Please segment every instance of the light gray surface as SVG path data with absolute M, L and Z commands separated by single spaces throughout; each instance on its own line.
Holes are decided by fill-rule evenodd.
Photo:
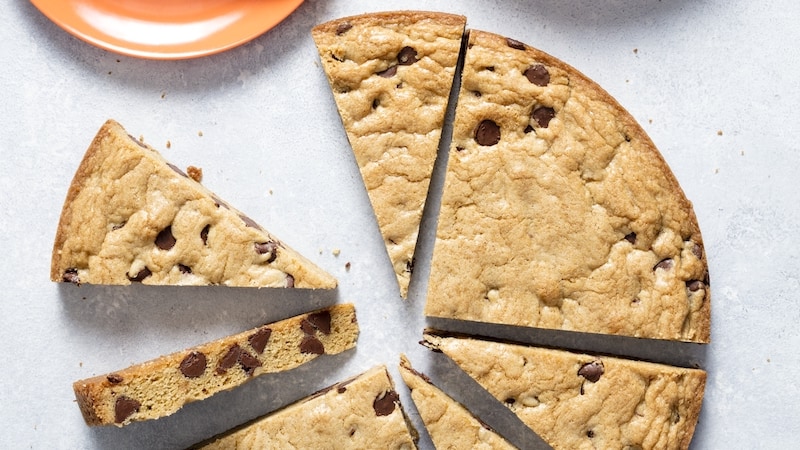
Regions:
M 0 108 L 0 248 L 4 257 L 0 337 L 5 349 L 0 400 L 0 448 L 181 448 L 380 363 L 388 364 L 414 422 L 420 423 L 396 369 L 400 352 L 406 352 L 414 364 L 526 448 L 536 445 L 504 408 L 492 403 L 444 357 L 417 346 L 423 326 L 435 324 L 422 318 L 427 263 L 421 258 L 408 302 L 401 302 L 372 213 L 309 34 L 311 26 L 337 17 L 370 11 L 412 8 L 465 13 L 471 27 L 504 34 L 547 51 L 583 71 L 614 95 L 640 122 L 662 152 L 694 205 L 707 247 L 713 291 L 712 345 L 664 345 L 545 332 L 520 333 L 491 327 L 465 329 L 597 351 L 613 351 L 670 362 L 700 365 L 709 371 L 706 396 L 693 448 L 793 448 L 800 432 L 800 389 L 795 376 L 800 360 L 798 226 L 800 222 L 798 118 L 800 99 L 800 6 L 795 2 L 617 0 L 598 2 L 558 1 L 307 1 L 281 25 L 242 47 L 215 56 L 185 61 L 147 61 L 111 54 L 72 38 L 24 1 L 6 2 L 0 22 L 0 83 L 4 93 Z M 203 167 L 204 184 L 338 277 L 341 286 L 334 292 L 188 288 L 60 286 L 48 281 L 51 246 L 63 199 L 78 162 L 97 129 L 106 118 L 116 118 L 135 136 L 141 135 L 177 165 Z M 83 423 L 70 387 L 74 380 L 109 371 L 323 305 L 345 301 L 356 302 L 362 330 L 357 351 L 320 360 L 289 373 L 259 378 L 243 387 L 191 405 L 169 418 L 123 427 L 89 428 Z M 421 251 L 429 254 L 434 224 L 428 219 Z M 432 448 L 423 433 L 421 447 Z

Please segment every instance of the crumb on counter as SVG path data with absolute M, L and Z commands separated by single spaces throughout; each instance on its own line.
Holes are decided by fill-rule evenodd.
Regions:
M 203 174 L 202 168 L 201 168 L 191 165 L 187 167 L 187 172 L 188 176 L 197 182 L 200 183 L 202 182 Z
M 338 257 L 340 254 L 341 253 L 340 249 L 336 248 L 332 249 L 332 251 L 333 255 Z

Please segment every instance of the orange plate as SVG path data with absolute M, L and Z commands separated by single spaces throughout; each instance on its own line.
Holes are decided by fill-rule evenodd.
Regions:
M 47 17 L 69 33 L 91 44 L 120 54 L 153 59 L 186 59 L 217 53 L 247 42 L 277 25 L 296 9 L 304 0 L 30 0 Z

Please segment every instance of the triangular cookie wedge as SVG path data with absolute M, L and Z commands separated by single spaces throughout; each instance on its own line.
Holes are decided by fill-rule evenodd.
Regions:
M 411 396 L 434 445 L 437 449 L 510 450 L 516 448 L 470 412 L 462 405 L 453 399 L 433 384 L 427 376 L 413 369 L 409 360 L 405 355 L 401 355 L 400 370 L 402 378 L 411 391 Z
M 358 164 L 399 284 L 401 296 L 406 297 L 411 274 L 420 222 L 440 139 L 446 109 L 454 77 L 466 20 L 463 16 L 420 11 L 399 11 L 376 13 L 339 19 L 316 26 L 312 33 L 348 138 Z
M 416 430 L 410 428 L 392 381 L 385 366 L 377 366 L 360 375 L 339 383 L 275 412 L 253 421 L 192 447 L 196 449 L 282 449 L 286 448 L 309 449 L 386 449 L 409 450 L 416 448 Z
M 513 344 L 466 338 L 439 336 L 425 334 L 426 345 L 447 355 L 490 393 L 509 408 L 530 428 L 556 449 L 592 449 L 596 448 L 633 449 L 685 449 L 689 446 L 700 412 L 706 377 L 705 371 L 612 357 L 598 356 Z
M 263 287 L 334 288 L 337 284 L 335 278 L 286 245 L 244 214 L 231 206 L 165 159 L 154 149 L 129 135 L 119 123 L 109 119 L 101 128 L 88 149 L 74 177 L 64 204 L 54 243 L 50 273 L 52 281 L 97 284 L 129 284 L 133 282 L 162 285 L 215 285 Z
M 637 122 L 603 89 L 566 63 L 520 42 L 493 34 L 471 29 L 467 47 L 433 255 L 425 313 L 430 316 L 533 327 L 706 343 L 710 334 L 710 296 L 708 270 L 701 234 L 692 207 L 662 156 Z
M 354 305 L 342 304 L 257 327 L 250 330 L 167 355 L 117 371 L 77 381 L 73 385 L 77 401 L 87 425 L 126 425 L 132 422 L 156 419 L 173 414 L 188 403 L 205 399 L 217 393 L 237 387 L 263 374 L 287 371 L 309 362 L 321 355 L 334 355 L 355 347 L 359 331 Z

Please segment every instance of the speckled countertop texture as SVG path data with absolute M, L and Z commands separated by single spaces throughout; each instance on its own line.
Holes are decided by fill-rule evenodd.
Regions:
M 539 0 L 382 1 L 308 0 L 282 23 L 247 44 L 213 56 L 181 61 L 152 61 L 118 55 L 91 46 L 67 34 L 26 1 L 6 2 L 0 25 L 0 124 L 0 247 L 3 257 L 0 341 L 4 349 L 0 396 L 0 447 L 45 449 L 142 448 L 181 448 L 284 405 L 377 364 L 387 364 L 414 424 L 421 424 L 397 370 L 400 352 L 406 352 L 414 365 L 522 447 L 539 449 L 542 444 L 444 357 L 417 345 L 425 326 L 445 326 L 534 342 L 704 367 L 709 375 L 705 400 L 692 448 L 794 448 L 800 433 L 800 383 L 796 382 L 800 343 L 800 236 L 800 148 L 797 106 L 800 102 L 800 4 L 793 1 L 701 1 L 613 0 L 598 2 Z M 604 87 L 639 121 L 661 151 L 696 209 L 709 260 L 713 293 L 712 343 L 706 346 L 664 344 L 539 331 L 532 332 L 437 323 L 421 316 L 435 218 L 427 217 L 408 302 L 400 300 L 380 235 L 310 36 L 311 26 L 331 19 L 373 10 L 428 9 L 468 15 L 469 27 L 504 34 L 541 49 L 573 65 Z M 196 165 L 204 170 L 204 184 L 337 277 L 341 286 L 333 292 L 208 288 L 64 286 L 49 282 L 50 251 L 64 196 L 77 165 L 98 128 L 108 118 L 116 118 L 135 136 L 141 136 L 178 166 Z M 242 387 L 190 405 L 171 417 L 124 427 L 87 428 L 75 402 L 70 383 L 335 302 L 355 302 L 362 328 L 357 350 L 319 360 L 288 373 L 261 377 Z M 424 432 L 419 446 L 433 448 Z

